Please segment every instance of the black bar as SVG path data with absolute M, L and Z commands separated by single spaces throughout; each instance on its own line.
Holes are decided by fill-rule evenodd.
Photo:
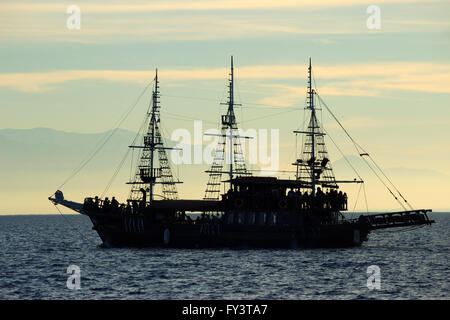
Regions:
M 9 311 L 16 317 L 22 315 L 30 316 L 30 312 L 37 311 L 41 308 L 44 313 L 61 307 L 61 313 L 55 313 L 61 315 L 67 312 L 75 319 L 79 317 L 84 319 L 88 313 L 90 319 L 98 315 L 102 320 L 111 315 L 122 314 L 126 316 L 141 314 L 145 319 L 300 319 L 305 318 L 309 315 L 319 319 L 325 316 L 334 319 L 339 314 L 365 318 L 365 311 L 370 310 L 370 318 L 385 318 L 388 308 L 395 308 L 404 316 L 425 310 L 432 310 L 436 313 L 438 308 L 448 307 L 448 301 L 413 301 L 399 300 L 395 301 L 383 300 L 345 300 L 341 301 L 325 300 L 321 301 L 313 300 L 300 301 L 294 300 L 172 300 L 149 300 L 145 301 L 127 300 L 114 301 L 110 300 L 76 300 L 58 301 L 46 300 L 6 301 L 2 300 L 0 304 L 3 314 Z M 213 316 L 211 310 L 215 311 Z

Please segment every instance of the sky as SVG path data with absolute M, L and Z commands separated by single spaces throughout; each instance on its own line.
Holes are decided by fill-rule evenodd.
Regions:
M 193 132 L 193 120 L 202 120 L 204 129 L 218 128 L 219 116 L 223 113 L 230 56 L 234 56 L 237 101 L 243 105 L 235 110 L 243 129 L 279 129 L 281 170 L 291 170 L 289 164 L 295 157 L 296 141 L 292 131 L 303 126 L 308 60 L 311 56 L 316 90 L 360 145 L 364 146 L 383 168 L 398 168 L 415 172 L 426 169 L 443 177 L 439 182 L 425 179 L 400 183 L 419 205 L 446 210 L 450 208 L 445 199 L 449 194 L 450 160 L 450 1 L 419 1 L 387 0 L 369 1 L 347 0 L 342 1 L 246 0 L 93 1 L 0 1 L 0 129 L 29 129 L 41 127 L 76 133 L 98 133 L 110 130 L 152 80 L 157 67 L 160 81 L 163 129 L 168 136 L 177 129 L 184 128 Z M 136 132 L 148 107 L 150 97 L 148 91 L 120 128 Z M 322 121 L 328 132 L 339 140 L 346 140 L 331 117 L 323 110 Z M 186 197 L 201 197 L 203 191 L 195 193 L 191 189 L 202 190 L 208 178 L 202 177 L 190 182 L 185 189 Z M 67 11 L 72 4 L 80 8 L 80 28 L 69 28 L 73 11 Z M 379 10 L 379 28 L 373 28 L 373 11 L 367 9 L 374 4 Z M 339 159 L 341 155 L 330 146 L 331 159 Z M 350 144 L 341 149 L 349 156 L 353 150 Z

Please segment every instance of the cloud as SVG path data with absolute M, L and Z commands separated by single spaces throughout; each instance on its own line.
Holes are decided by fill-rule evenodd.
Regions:
M 379 95 L 385 90 L 405 90 L 421 92 L 450 93 L 450 64 L 444 63 L 418 62 L 393 62 L 385 63 L 373 62 L 313 67 L 313 74 L 319 83 L 318 88 L 319 94 L 328 95 L 369 96 Z M 0 86 L 27 92 L 40 92 L 54 89 L 59 85 L 70 81 L 95 80 L 135 83 L 141 84 L 150 82 L 154 77 L 154 70 L 59 70 L 54 71 L 23 73 L 0 73 Z M 255 80 L 258 86 L 265 88 L 266 93 L 277 92 L 277 94 L 263 98 L 262 103 L 290 106 L 299 98 L 303 99 L 305 95 L 304 80 L 307 76 L 307 65 L 260 65 L 258 66 L 245 66 L 236 68 L 235 73 L 237 79 L 246 79 Z M 169 84 L 181 84 L 185 81 L 198 80 L 225 80 L 229 72 L 227 68 L 186 68 L 184 69 L 170 69 L 160 70 L 159 74 L 161 79 Z M 299 86 L 263 83 L 269 80 L 298 80 L 303 80 Z
M 270 0 L 229 0 L 225 1 L 221 0 L 185 1 L 169 1 L 153 1 L 150 3 L 134 2 L 122 3 L 108 2 L 108 4 L 92 1 L 87 2 L 79 1 L 78 4 L 84 11 L 91 13 L 114 13 L 137 12 L 176 11 L 201 11 L 224 10 L 264 10 L 281 9 L 304 8 L 328 8 L 361 5 L 370 5 L 374 1 L 368 0 L 324 0 L 320 1 L 296 0 L 280 0 L 276 1 Z M 4 11 L 15 11 L 54 12 L 59 12 L 64 11 L 68 5 L 56 2 L 42 3 L 37 3 L 30 2 L 26 3 L 10 3 L 2 4 Z M 428 1 L 422 0 L 377 0 L 377 4 L 384 4 L 425 3 Z
M 422 126 L 434 127 L 439 126 L 450 126 L 450 120 L 446 119 L 434 120 L 413 120 L 401 119 L 401 122 L 397 119 L 391 119 L 368 117 L 351 117 L 344 120 L 339 121 L 345 128 L 350 129 L 360 129 L 390 127 L 395 128 L 404 127 L 411 127 L 418 128 Z M 339 128 L 339 126 L 334 120 L 333 122 L 325 123 L 324 126 L 328 128 Z M 423 148 L 419 148 L 421 149 L 407 150 L 413 154 L 423 154 L 424 152 Z M 442 148 L 442 144 L 438 146 Z M 437 147 L 434 151 L 438 151 Z M 439 144 L 435 144 L 434 148 L 435 147 Z
M 265 37 L 269 35 L 294 34 L 330 35 L 335 34 L 366 34 L 371 31 L 365 27 L 364 7 L 360 16 L 351 9 L 336 13 L 335 7 L 368 6 L 372 1 L 346 0 L 342 1 L 326 0 L 322 1 L 268 0 L 255 1 L 251 0 L 209 1 L 152 1 L 148 3 L 139 2 L 106 4 L 94 1 L 76 3 L 81 8 L 81 30 L 68 30 L 65 23 L 69 15 L 65 12 L 69 4 L 57 3 L 3 3 L 0 15 L 0 41 L 36 42 L 41 41 L 100 43 L 105 42 L 143 41 L 150 42 L 166 41 L 209 40 L 251 37 Z M 440 32 L 449 26 L 448 21 L 424 15 L 421 20 L 393 19 L 383 19 L 383 28 L 376 33 L 407 32 Z M 379 0 L 377 4 L 390 3 L 409 3 L 412 1 L 394 0 Z
M 340 122 L 345 128 L 349 129 L 368 128 L 377 128 L 381 127 L 388 126 L 398 125 L 398 121 L 391 120 L 391 121 L 384 119 L 378 119 L 371 117 L 352 117 L 345 120 L 341 120 Z M 323 125 L 328 128 L 339 128 L 339 125 L 335 122 L 331 122 Z
M 80 30 L 68 30 L 64 21 L 68 18 L 64 14 L 37 16 L 31 13 L 14 16 L 14 19 L 10 17 L 0 20 L 0 40 L 4 42 L 40 42 L 44 41 L 49 42 L 113 43 L 135 41 L 155 42 L 176 41 L 203 41 L 223 39 L 234 39 L 254 37 L 265 37 L 272 35 L 287 34 L 306 35 L 357 34 L 369 32 L 356 19 L 348 19 L 336 26 L 334 19 L 313 26 L 312 18 L 305 19 L 289 18 L 282 15 L 259 15 L 253 12 L 245 15 L 229 16 L 225 18 L 223 13 L 210 13 L 192 16 L 177 13 L 164 15 L 158 14 L 142 15 L 122 14 L 115 17 L 90 15 L 82 13 Z
M 276 94 L 261 99 L 259 103 L 283 107 L 289 107 L 299 102 L 303 103 L 306 96 L 306 87 L 274 84 L 266 85 L 268 84 L 261 84 L 260 86 L 271 89 L 276 92 Z M 345 86 L 338 82 L 338 83 L 322 86 L 317 90 L 321 95 L 330 96 L 376 96 L 379 92 L 376 90 L 372 90 L 368 89 L 363 86 L 349 85 L 351 86 Z
M 135 70 L 62 70 L 56 71 L 29 73 L 16 73 L 0 74 L 0 85 L 22 91 L 36 92 L 54 89 L 56 85 L 70 81 L 85 80 L 98 80 L 122 82 L 141 83 L 148 83 L 154 78 L 155 70 L 140 71 Z M 184 70 L 166 70 L 162 76 L 165 80 L 175 80 L 180 81 L 184 80 L 207 79 L 222 79 L 227 72 L 226 69 L 197 69 L 192 71 Z

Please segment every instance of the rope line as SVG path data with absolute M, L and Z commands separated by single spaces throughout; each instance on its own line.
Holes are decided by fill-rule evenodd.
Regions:
M 79 164 L 69 176 L 57 189 L 61 189 L 65 185 L 76 175 L 95 157 L 111 138 L 119 128 L 123 122 L 127 119 L 129 115 L 134 109 L 144 94 L 153 82 L 150 82 L 144 89 L 138 97 L 134 104 L 124 113 L 113 130 L 108 130 L 109 134 L 106 137 L 103 142 L 99 141 L 99 143 L 95 146 L 94 151 L 90 153 L 88 157 Z M 52 194 L 51 196 L 55 193 Z
M 239 95 L 239 99 L 240 104 L 262 106 L 262 107 L 252 107 L 246 106 L 246 108 L 256 108 L 265 109 L 263 107 L 275 109 L 285 109 L 286 107 L 284 106 L 259 103 L 242 101 L 241 100 Z M 222 101 L 223 100 L 211 99 L 213 98 L 208 98 L 190 97 L 186 96 L 168 95 L 166 94 L 162 95 L 161 93 L 161 96 L 173 98 L 189 99 L 196 100 L 213 101 L 211 102 L 221 103 Z M 303 109 L 301 108 L 295 108 L 298 109 Z M 239 90 L 238 93 L 239 94 Z
M 132 148 L 127 148 L 127 150 L 125 154 L 116 169 L 113 175 L 109 181 L 106 187 L 102 193 L 100 197 L 101 198 L 103 198 L 111 186 L 124 164 L 126 160 L 127 159 L 131 149 L 134 149 Z M 144 119 L 139 130 L 135 136 L 131 143 L 131 145 L 135 145 L 136 141 L 143 131 L 148 120 L 149 116 L 148 112 L 147 115 Z M 131 170 L 130 172 L 130 177 L 131 175 Z M 132 164 L 131 167 L 132 169 Z
M 85 241 L 90 242 L 77 228 L 73 226 L 69 220 L 65 217 L 57 206 L 58 205 L 54 204 L 55 208 L 57 209 L 59 213 L 73 230 L 75 230 Z
M 353 208 L 353 212 L 354 214 L 359 198 L 359 194 L 360 196 L 361 189 L 363 185 L 364 184 L 361 184 L 358 190 L 358 191 L 355 203 Z
M 338 124 L 353 144 L 357 152 L 371 170 L 379 180 L 405 211 L 407 209 L 403 204 L 379 175 L 364 157 L 367 156 L 376 167 L 382 174 L 399 195 L 410 208 L 412 211 L 413 209 L 412 207 L 403 196 L 392 182 L 374 160 L 350 135 L 330 109 L 317 92 L 315 93 L 319 100 Z

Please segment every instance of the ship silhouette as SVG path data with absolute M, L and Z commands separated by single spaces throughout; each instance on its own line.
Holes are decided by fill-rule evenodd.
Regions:
M 221 116 L 221 133 L 217 134 L 219 142 L 215 151 L 213 163 L 208 171 L 209 178 L 203 199 L 193 200 L 180 199 L 176 187 L 180 181 L 175 180 L 167 154 L 172 148 L 165 145 L 161 134 L 160 123 L 159 83 L 157 69 L 155 78 L 151 104 L 146 116 L 148 127 L 140 145 L 133 144 L 129 147 L 140 150 L 140 154 L 134 179 L 130 180 L 131 191 L 126 203 L 120 203 L 114 198 L 86 197 L 83 203 L 68 201 L 60 190 L 48 199 L 56 205 L 62 205 L 89 217 L 104 245 L 108 247 L 143 247 L 160 246 L 184 248 L 230 247 L 281 248 L 352 247 L 359 246 L 368 239 L 370 232 L 378 229 L 420 227 L 432 224 L 427 214 L 431 209 L 413 209 L 395 186 L 384 185 L 402 207 L 403 211 L 372 214 L 362 214 L 356 219 L 347 219 L 344 214 L 348 207 L 347 195 L 339 190 L 339 185 L 346 183 L 365 183 L 361 178 L 345 181 L 336 181 L 324 140 L 326 134 L 317 116 L 317 100 L 323 107 L 328 108 L 312 85 L 312 67 L 309 59 L 307 96 L 305 109 L 308 113 L 309 121 L 303 131 L 293 131 L 304 138 L 300 157 L 293 162 L 295 169 L 295 179 L 281 179 L 271 176 L 254 176 L 252 171 L 247 169 L 240 140 L 252 138 L 240 135 L 234 110 L 234 72 L 232 56 L 228 87 L 227 113 Z M 372 160 L 369 154 L 352 139 L 346 130 L 342 127 L 357 149 L 361 157 Z M 155 186 L 160 186 L 162 193 L 160 200 L 155 192 Z M 384 175 L 380 167 L 373 162 L 376 168 Z M 222 183 L 227 191 L 221 194 Z M 229 161 L 225 164 L 225 157 L 228 152 Z M 334 118 L 342 126 L 335 116 L 331 113 Z

